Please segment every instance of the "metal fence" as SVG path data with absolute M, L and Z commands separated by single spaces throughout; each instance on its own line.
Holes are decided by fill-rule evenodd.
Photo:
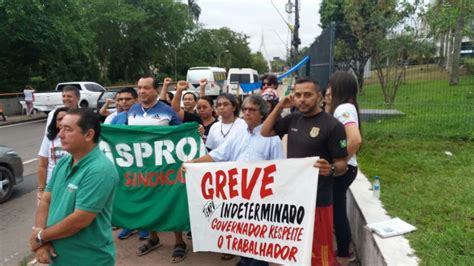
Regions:
M 438 65 L 436 59 L 426 60 L 424 64 L 406 64 L 401 67 L 403 75 L 392 102 L 388 100 L 384 95 L 377 70 L 371 65 L 369 61 L 365 69 L 363 88 L 360 93 L 358 100 L 361 111 L 361 117 L 363 121 L 363 132 L 368 137 L 383 137 L 391 135 L 402 136 L 432 136 L 469 139 L 474 140 L 474 58 L 464 57 L 462 61 L 460 84 L 456 86 L 449 86 L 449 73 L 445 68 Z M 340 67 L 349 64 L 341 64 L 334 59 L 335 44 L 338 37 L 335 33 L 334 23 L 330 27 L 326 28 L 311 46 L 308 53 L 311 57 L 310 63 L 300 71 L 300 75 L 308 75 L 320 82 L 322 89 L 326 87 L 329 76 Z M 393 78 L 388 84 L 393 86 Z
M 387 103 L 375 70 L 370 71 L 358 100 L 361 110 L 361 116 L 364 120 L 365 134 L 369 136 L 381 136 L 394 135 L 411 136 L 415 135 L 422 136 L 432 136 L 474 139 L 474 74 L 464 73 L 461 77 L 460 85 L 452 86 L 448 85 L 449 74 L 445 69 L 435 64 L 406 66 L 404 77 L 396 93 L 393 103 Z

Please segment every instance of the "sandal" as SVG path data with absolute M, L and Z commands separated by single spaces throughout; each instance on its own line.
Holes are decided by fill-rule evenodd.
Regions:
M 187 251 L 187 248 L 185 243 L 180 243 L 175 245 L 172 254 L 171 263 L 177 263 L 181 262 L 185 259 Z
M 230 254 L 226 254 L 222 253 L 221 256 L 221 260 L 226 261 L 233 259 L 235 256 L 236 255 Z
M 146 241 L 148 242 L 137 249 L 136 254 L 138 256 L 142 256 L 146 254 L 147 254 L 153 250 L 158 248 L 162 246 L 161 245 L 159 238 L 155 244 L 153 240 Z

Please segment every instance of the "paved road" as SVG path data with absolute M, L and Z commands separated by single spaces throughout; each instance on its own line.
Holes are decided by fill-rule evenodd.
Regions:
M 24 257 L 29 255 L 27 239 L 34 221 L 35 201 L 35 196 L 37 184 L 36 170 L 37 162 L 37 155 L 45 126 L 45 120 L 41 120 L 19 124 L 4 126 L 0 127 L 0 144 L 7 145 L 15 149 L 22 158 L 24 165 L 24 182 L 15 187 L 11 199 L 5 203 L 0 205 L 0 215 L 1 219 L 0 228 L 0 265 L 17 265 Z

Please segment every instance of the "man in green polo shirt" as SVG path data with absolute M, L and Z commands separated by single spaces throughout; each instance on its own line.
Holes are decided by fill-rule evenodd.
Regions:
M 112 162 L 97 148 L 100 132 L 100 121 L 97 115 L 92 111 L 83 109 L 72 109 L 64 117 L 60 124 L 61 128 L 59 135 L 63 149 L 70 154 L 59 161 L 53 172 L 52 179 L 47 186 L 37 210 L 35 226 L 30 239 L 31 249 L 36 252 L 36 260 L 41 263 L 50 263 L 54 265 L 85 265 L 93 263 L 95 265 L 115 265 L 115 248 L 112 236 L 111 221 L 113 199 L 118 180 L 118 175 Z

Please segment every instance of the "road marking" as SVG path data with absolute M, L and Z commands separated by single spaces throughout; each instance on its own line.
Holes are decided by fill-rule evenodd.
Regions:
M 0 127 L 1 128 L 6 128 L 10 127 L 23 125 L 35 123 L 40 122 L 46 121 L 46 119 L 39 119 L 41 120 L 27 121 L 29 122 L 19 123 L 9 125 L 1 126 Z
M 28 160 L 23 162 L 23 165 L 26 165 L 27 164 L 38 160 L 38 158 L 33 158 L 35 159 Z

